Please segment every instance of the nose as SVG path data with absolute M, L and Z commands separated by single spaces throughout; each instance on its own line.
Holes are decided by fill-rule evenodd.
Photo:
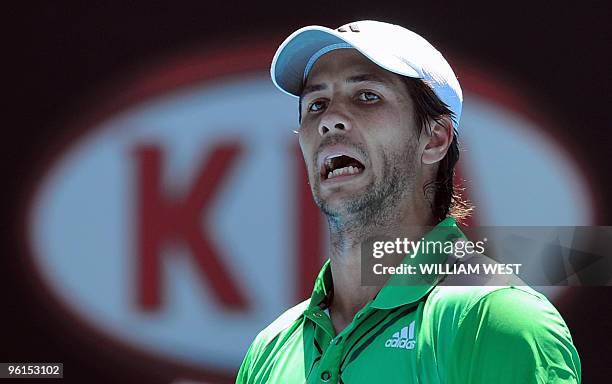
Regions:
M 343 114 L 328 110 L 325 115 L 320 121 L 318 131 L 321 136 L 324 136 L 330 132 L 335 130 L 340 131 L 348 131 L 351 129 L 351 125 L 349 119 L 344 116 Z
M 324 125 L 322 124 L 319 128 L 319 132 L 321 136 L 323 136 L 331 130 L 331 129 L 326 126 L 328 125 Z M 345 124 L 341 122 L 339 122 L 333 125 L 334 130 L 335 129 L 344 131 L 346 128 Z

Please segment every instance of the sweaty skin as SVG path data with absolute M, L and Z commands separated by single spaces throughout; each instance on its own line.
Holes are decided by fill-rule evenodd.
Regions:
M 235 380 L 241 384 L 287 383 L 372 383 L 405 384 L 442 383 L 449 384 L 580 383 L 581 372 L 580 361 L 568 328 L 552 304 L 541 294 L 522 284 L 465 285 L 449 278 L 413 284 L 399 284 L 391 279 L 381 288 L 361 285 L 361 242 L 374 236 L 441 242 L 451 239 L 467 239 L 453 217 L 434 218 L 424 187 L 435 179 L 440 161 L 444 158 L 454 137 L 450 116 L 426 123 L 423 129 L 415 124 L 415 107 L 403 78 L 379 67 L 354 49 L 338 48 L 319 57 L 307 77 L 301 93 L 299 140 L 315 202 L 328 219 L 331 239 L 330 259 L 324 264 L 314 283 L 311 297 L 287 310 L 258 334 L 247 352 Z M 419 263 L 436 264 L 447 262 L 449 255 L 443 252 L 418 252 L 414 257 Z
M 314 200 L 328 219 L 331 239 L 331 267 L 333 279 L 334 295 L 330 308 L 332 322 L 337 333 L 345 328 L 361 308 L 376 295 L 380 288 L 360 285 L 360 243 L 370 236 L 399 234 L 420 237 L 425 230 L 416 229 L 436 225 L 422 187 L 434 177 L 438 163 L 444 156 L 454 136 L 450 119 L 432 125 L 431 132 L 419 131 L 415 123 L 413 101 L 400 77 L 377 66 L 354 49 L 339 49 L 326 54 L 317 61 L 309 74 L 302 93 L 299 141 L 306 165 Z M 366 167 L 359 173 L 326 180 L 326 172 L 321 172 L 322 156 L 335 152 L 347 151 L 359 159 Z

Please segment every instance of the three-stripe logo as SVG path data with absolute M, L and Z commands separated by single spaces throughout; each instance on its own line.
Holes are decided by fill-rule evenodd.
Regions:
M 415 327 L 415 321 L 412 321 L 408 326 L 404 327 L 399 331 L 394 333 L 385 343 L 385 348 L 413 349 L 414 349 L 416 343 L 414 339 Z

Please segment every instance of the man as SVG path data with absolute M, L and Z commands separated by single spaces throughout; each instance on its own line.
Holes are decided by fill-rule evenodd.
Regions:
M 373 21 L 359 21 L 334 30 L 316 26 L 301 28 L 286 39 L 275 54 L 270 72 L 277 88 L 300 99 L 300 126 L 298 134 L 314 199 L 329 221 L 331 254 L 316 280 L 311 298 L 287 311 L 257 336 L 247 353 L 236 379 L 240 383 L 580 383 L 580 362 L 567 327 L 554 307 L 540 294 L 525 286 L 461 286 L 451 279 L 433 279 L 426 283 L 397 285 L 391 279 L 382 287 L 361 285 L 361 253 L 364 242 L 375 236 L 400 236 L 437 242 L 446 239 L 466 240 L 454 221 L 470 212 L 470 207 L 453 192 L 452 175 L 458 156 L 457 141 L 462 102 L 461 88 L 452 70 L 440 53 L 421 37 L 401 27 Z M 416 253 L 415 261 L 444 262 L 448 255 Z

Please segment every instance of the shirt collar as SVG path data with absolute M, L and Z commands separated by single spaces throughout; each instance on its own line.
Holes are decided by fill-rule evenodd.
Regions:
M 321 307 L 323 308 L 327 307 L 331 299 L 333 292 L 333 284 L 330 264 L 332 260 L 328 259 L 324 264 L 316 279 L 309 306 L 309 308 L 317 307 Z
M 372 308 L 383 309 L 389 309 L 416 302 L 423 297 L 441 281 L 440 276 L 435 276 L 415 282 L 413 277 L 408 277 L 401 275 L 393 275 L 381 289 L 371 304 Z M 316 279 L 310 302 L 309 308 L 318 307 L 327 307 L 333 295 L 333 284 L 329 258 L 323 266 Z M 459 228 L 454 218 L 448 217 L 435 226 L 432 230 L 423 236 L 423 241 L 452 241 L 458 238 L 466 238 Z M 448 255 L 444 253 L 423 253 L 419 251 L 414 258 L 407 257 L 401 262 L 408 265 L 426 262 L 431 263 L 444 263 L 447 259 Z M 403 279 L 413 279 L 408 281 Z

